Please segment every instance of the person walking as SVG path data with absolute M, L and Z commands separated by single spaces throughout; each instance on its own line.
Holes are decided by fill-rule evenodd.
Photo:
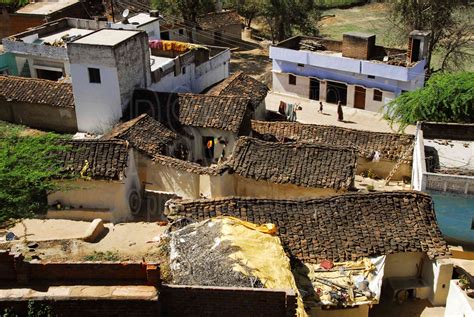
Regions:
M 320 102 L 319 105 L 320 103 L 319 111 L 317 112 L 322 113 L 323 113 L 323 104 L 320 100 Z
M 338 101 L 338 106 L 337 111 L 338 117 L 338 121 L 342 122 L 344 120 L 343 113 L 342 105 L 340 101 Z

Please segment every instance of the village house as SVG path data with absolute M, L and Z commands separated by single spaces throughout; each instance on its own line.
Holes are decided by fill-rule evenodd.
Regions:
M 340 146 L 352 147 L 356 150 L 357 156 L 357 174 L 367 174 L 369 169 L 374 176 L 385 178 L 389 176 L 392 171 L 394 171 L 391 179 L 396 180 L 411 178 L 412 148 L 414 141 L 414 135 L 365 131 L 339 127 L 310 124 L 304 124 L 296 122 L 276 122 L 260 121 L 252 120 L 252 135 L 255 137 L 274 141 L 293 142 L 295 141 L 326 144 Z
M 292 268 L 298 288 L 304 291 L 303 299 L 308 309 L 309 316 L 368 316 L 370 306 L 379 302 L 381 296 L 389 295 L 398 300 L 406 293 L 418 298 L 427 299 L 434 305 L 445 305 L 453 267 L 444 257 L 449 256 L 449 251 L 438 227 L 431 198 L 426 194 L 404 191 L 366 194 L 349 194 L 326 198 L 295 200 L 276 200 L 232 197 L 209 200 L 174 200 L 168 203 L 166 213 L 169 218 L 174 219 L 185 217 L 198 221 L 220 216 L 231 216 L 257 224 L 271 223 L 276 225 L 278 235 L 289 258 L 293 260 Z M 314 268 L 328 261 L 337 267 L 339 263 L 344 262 L 348 265 L 361 260 L 370 261 L 374 278 L 373 283 L 369 284 L 372 293 L 369 298 L 359 303 L 344 300 L 344 297 L 325 297 L 323 293 L 315 294 L 325 287 L 321 282 L 327 280 L 319 278 L 322 270 Z M 344 270 L 337 269 L 331 274 L 344 274 Z
M 218 12 L 213 12 L 197 17 L 198 30 L 195 35 L 196 36 L 195 40 L 199 43 L 203 43 L 211 45 L 224 46 L 230 45 L 224 43 L 235 43 L 236 48 L 241 40 L 242 26 L 242 21 L 236 10 L 223 10 Z
M 384 105 L 405 91 L 410 91 L 423 87 L 426 73 L 426 56 L 428 49 L 428 43 L 429 33 L 421 31 L 412 31 L 409 36 L 409 51 L 378 46 L 375 42 L 375 34 L 345 33 L 342 41 L 315 37 L 297 36 L 283 41 L 270 47 L 270 57 L 273 61 L 273 92 L 305 98 L 312 100 L 336 104 L 340 101 L 342 105 L 355 108 L 378 112 L 384 110 Z
M 147 34 L 159 34 L 159 20 L 146 14 L 131 17 L 128 24 L 112 24 L 102 21 L 71 19 L 63 19 L 2 40 L 6 51 L 15 55 L 16 62 L 21 75 L 54 80 L 66 77 L 72 82 L 76 107 L 77 129 L 82 132 L 104 133 L 122 117 L 124 108 L 128 107 L 134 88 L 147 88 L 158 91 L 181 91 L 198 93 L 226 78 L 228 74 L 230 52 L 227 48 L 207 47 L 178 42 L 169 42 L 149 39 Z
M 235 186 L 233 195 L 246 197 L 283 198 L 315 197 L 331 195 L 349 190 L 354 187 L 354 181 L 356 165 L 356 158 L 355 151 L 351 148 L 327 145 L 302 143 L 281 143 L 269 142 L 247 137 L 241 137 L 236 144 L 230 160 L 225 164 L 229 166 L 228 173 L 232 175 L 233 182 L 229 181 L 225 182 L 226 186 Z
M 35 79 L 11 76 L 0 76 L 0 120 L 23 125 L 42 130 L 72 133 L 77 132 L 77 127 L 74 98 L 71 84 L 40 79 Z
M 102 10 L 96 6 L 91 6 L 91 1 L 69 0 L 58 0 L 54 1 L 46 0 L 41 1 L 32 1 L 24 6 L 16 10 L 16 3 L 9 6 L 7 1 L 0 4 L 0 39 L 11 35 L 26 31 L 27 29 L 38 26 L 45 23 L 67 17 L 78 18 L 86 18 L 91 16 L 89 14 L 97 13 Z
M 147 113 L 158 121 L 177 133 L 186 141 L 183 145 L 185 152 L 190 153 L 182 158 L 207 166 L 213 163 L 217 163 L 220 158 L 225 159 L 232 153 L 235 143 L 240 135 L 250 135 L 250 121 L 253 114 L 249 99 L 235 96 L 218 96 L 176 93 L 160 93 L 149 90 L 137 89 L 134 93 L 132 107 L 126 112 L 126 116 L 133 118 L 143 113 Z
M 207 93 L 208 95 L 221 96 L 232 96 L 245 97 L 250 99 L 251 104 L 254 114 L 253 119 L 262 120 L 266 119 L 266 112 L 265 99 L 269 90 L 266 85 L 240 71 L 239 70 L 212 88 Z
M 241 18 L 235 10 L 221 10 L 218 12 L 213 12 L 197 17 L 197 23 L 186 21 L 182 21 L 178 19 L 172 20 L 167 20 L 162 24 L 161 35 L 161 39 L 196 43 L 210 45 L 229 47 L 238 47 L 242 42 L 241 36 L 242 30 L 242 25 Z
M 126 141 L 118 140 L 82 140 L 78 141 L 64 141 L 65 150 L 60 153 L 61 165 L 63 173 L 63 178 L 56 181 L 58 188 L 47 195 L 49 208 L 46 218 L 82 220 L 92 220 L 97 218 L 112 222 L 126 221 L 132 219 L 134 215 L 139 213 L 141 207 L 142 193 L 133 150 Z

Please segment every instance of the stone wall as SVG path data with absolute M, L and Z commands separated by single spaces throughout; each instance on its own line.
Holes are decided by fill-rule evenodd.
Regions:
M 225 315 L 226 317 L 255 316 L 283 317 L 296 316 L 296 294 L 291 290 L 277 290 L 246 288 L 208 287 L 166 285 L 160 290 L 160 296 L 162 316 L 171 317 L 185 316 L 189 317 L 198 316 L 221 316 Z

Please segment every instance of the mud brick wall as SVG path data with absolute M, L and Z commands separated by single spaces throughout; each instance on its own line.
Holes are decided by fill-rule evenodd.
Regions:
M 346 57 L 354 58 L 363 60 L 367 60 L 371 58 L 374 54 L 375 46 L 375 35 L 369 36 L 360 36 L 353 34 L 343 34 L 342 53 L 345 58 Z
M 35 301 L 36 308 L 40 305 L 47 305 L 51 310 L 53 316 L 83 317 L 85 316 L 116 317 L 120 316 L 131 317 L 156 317 L 160 316 L 160 311 L 159 302 L 155 300 L 88 300 L 70 299 L 50 301 L 46 299 Z M 28 301 L 0 300 L 0 311 L 7 309 L 11 309 L 17 314 L 21 316 L 26 316 L 28 309 Z
M 116 285 L 124 282 L 145 285 L 157 285 L 161 284 L 159 267 L 154 264 L 121 262 L 121 263 L 106 262 L 56 263 L 32 263 L 24 261 L 22 256 L 18 254 L 10 254 L 8 251 L 0 250 L 0 281 L 17 281 L 21 283 L 36 282 L 60 282 L 66 284 L 70 284 L 79 281 L 85 281 L 104 282 L 104 285 Z
M 198 316 L 224 316 L 229 317 L 254 316 L 285 317 L 296 316 L 296 296 L 292 291 L 245 288 L 208 287 L 184 286 L 168 285 L 163 287 L 160 291 L 161 312 L 164 317 L 175 317 L 185 316 L 189 317 Z

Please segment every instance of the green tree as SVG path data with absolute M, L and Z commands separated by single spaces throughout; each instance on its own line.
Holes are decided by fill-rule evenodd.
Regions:
M 265 18 L 270 28 L 273 42 L 284 40 L 292 36 L 295 32 L 307 35 L 317 35 L 318 31 L 317 27 L 317 23 L 319 19 L 319 11 L 316 10 L 316 6 L 314 0 L 265 0 L 262 10 L 262 14 Z
M 33 216 L 36 213 L 45 211 L 46 205 L 46 192 L 55 188 L 52 178 L 60 173 L 60 169 L 56 154 L 66 147 L 58 145 L 59 135 L 51 133 L 27 136 L 23 136 L 20 127 L 0 123 L 0 224 L 10 219 Z
M 402 94 L 388 104 L 388 117 L 391 123 L 400 123 L 400 130 L 404 130 L 407 125 L 414 124 L 418 121 L 451 122 L 464 123 L 474 123 L 474 72 L 461 72 L 459 73 L 438 73 L 434 75 L 429 79 L 424 88 Z
M 460 66 L 459 60 L 472 60 L 472 56 L 465 48 L 472 43 L 472 38 L 471 33 L 473 29 L 472 20 L 469 15 L 463 14 L 463 11 L 473 10 L 465 5 L 465 1 L 459 0 L 391 0 L 391 19 L 398 28 L 399 38 L 404 39 L 409 32 L 413 30 L 426 30 L 431 32 L 427 59 L 428 67 L 432 68 L 432 57 L 434 52 L 438 51 L 442 56 L 441 68 L 454 65 Z
M 178 16 L 188 22 L 196 23 L 198 16 L 211 12 L 215 10 L 215 1 L 211 0 L 152 0 L 151 3 L 152 7 L 162 12 L 166 15 L 177 17 Z
M 263 0 L 228 0 L 228 5 L 236 9 L 241 16 L 245 18 L 245 26 L 250 28 L 253 19 L 258 16 L 261 15 L 263 6 L 265 1 Z

